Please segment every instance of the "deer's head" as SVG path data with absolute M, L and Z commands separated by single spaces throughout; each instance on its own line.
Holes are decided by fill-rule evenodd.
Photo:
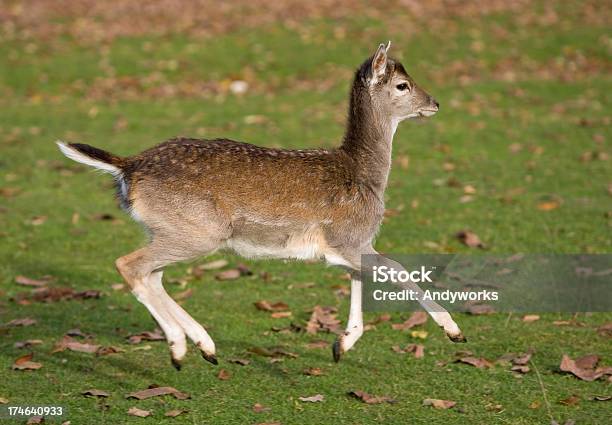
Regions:
M 358 73 L 360 82 L 369 93 L 373 107 L 377 110 L 380 116 L 389 117 L 394 126 L 405 119 L 419 117 L 428 117 L 434 115 L 439 109 L 439 104 L 435 99 L 416 84 L 413 79 L 409 76 L 400 62 L 389 57 L 388 52 L 390 44 L 380 44 L 375 54 L 362 65 Z

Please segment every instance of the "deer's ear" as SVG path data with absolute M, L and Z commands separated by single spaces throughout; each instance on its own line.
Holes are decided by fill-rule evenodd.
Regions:
M 370 83 L 375 84 L 381 80 L 385 74 L 386 69 L 387 65 L 387 51 L 390 46 L 390 41 L 387 46 L 380 44 L 376 52 L 373 57 L 371 65 L 371 70 Z

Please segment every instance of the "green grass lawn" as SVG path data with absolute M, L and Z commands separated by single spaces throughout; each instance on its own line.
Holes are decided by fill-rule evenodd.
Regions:
M 31 327 L 0 327 L 0 397 L 12 405 L 59 405 L 68 407 L 70 423 L 138 423 L 249 424 L 408 423 L 531 424 L 572 419 L 579 424 L 603 424 L 610 415 L 610 401 L 592 401 L 593 396 L 610 396 L 610 384 L 602 380 L 588 383 L 558 371 L 562 355 L 599 354 L 603 365 L 612 364 L 610 339 L 596 333 L 597 327 L 612 320 L 612 313 L 579 314 L 576 325 L 556 326 L 552 321 L 572 319 L 572 314 L 542 314 L 539 321 L 525 324 L 518 315 L 455 316 L 470 342 L 457 347 L 430 321 L 423 327 L 428 337 L 419 341 L 383 322 L 370 329 L 338 365 L 333 363 L 330 346 L 312 349 L 307 344 L 320 339 L 332 343 L 335 335 L 275 332 L 271 328 L 306 323 L 313 305 L 336 306 L 343 324 L 348 314 L 348 298 L 337 296 L 338 285 L 347 286 L 342 270 L 320 264 L 274 261 L 251 262 L 223 253 L 231 268 L 242 261 L 255 273 L 233 281 L 217 281 L 211 271 L 183 286 L 166 283 L 170 295 L 193 289 L 182 305 L 207 328 L 216 343 L 220 364 L 215 368 L 191 350 L 180 373 L 172 367 L 165 342 L 126 343 L 126 336 L 156 327 L 145 308 L 128 292 L 110 288 L 120 280 L 113 261 L 145 243 L 144 235 L 113 200 L 111 179 L 63 158 L 53 142 L 57 139 L 90 144 L 127 156 L 173 136 L 226 137 L 262 145 L 298 148 L 337 145 L 342 136 L 351 73 L 383 40 L 392 39 L 392 54 L 401 58 L 409 73 L 441 103 L 441 111 L 430 120 L 406 122 L 399 127 L 394 142 L 394 164 L 387 193 L 387 208 L 391 210 L 376 243 L 378 251 L 397 253 L 483 253 L 461 245 L 454 235 L 465 228 L 478 234 L 490 253 L 610 253 L 612 246 L 612 177 L 610 173 L 611 40 L 603 8 L 595 20 L 587 2 L 575 1 L 475 16 L 443 15 L 427 26 L 404 9 L 380 9 L 386 13 L 330 19 L 321 17 L 302 20 L 293 25 L 272 24 L 253 29 L 230 31 L 203 39 L 190 35 L 125 35 L 94 44 L 66 34 L 50 38 L 24 31 L 0 39 L 0 324 L 28 316 L 38 321 Z M 14 299 L 28 289 L 15 284 L 15 276 L 54 276 L 53 286 L 101 290 L 102 298 L 21 305 Z M 460 349 L 494 361 L 506 353 L 535 350 L 529 372 L 519 376 L 503 365 L 483 369 L 452 362 Z M 123 348 L 125 352 L 103 356 L 69 351 L 51 353 L 55 344 L 72 327 L 93 335 L 94 343 Z M 181 401 L 168 396 L 139 401 L 124 396 L 152 385 L 172 386 L 192 396 Z M 252 305 L 262 299 L 287 302 L 294 317 L 274 319 Z M 249 353 L 249 348 L 278 346 L 299 356 L 276 362 Z M 31 350 L 43 368 L 31 371 L 10 370 L 15 359 Z M 392 397 L 397 403 L 366 404 L 346 394 L 353 390 Z M 395 353 L 390 347 L 415 342 L 425 344 L 425 358 Z M 456 401 L 456 407 L 443 411 L 421 405 L 426 397 Z M 250 83 L 245 95 L 234 95 L 227 88 L 236 79 Z M 189 264 L 168 268 L 166 280 L 185 277 Z M 80 393 L 93 387 L 111 393 L 106 399 L 86 398 Z M 29 349 L 14 348 L 14 342 L 38 338 L 44 342 Z M 132 406 L 154 412 L 146 419 L 126 415 Z M 297 398 L 323 394 L 324 402 L 306 403 Z M 163 417 L 171 409 L 189 411 L 175 418 Z M 321 368 L 322 376 L 305 376 L 306 368 Z M 227 362 L 232 358 L 250 358 L 247 366 Z M 407 314 L 392 314 L 392 324 L 406 320 Z M 217 378 L 220 369 L 230 372 L 227 381 Z M 578 403 L 559 403 L 573 395 L 580 397 Z M 555 208 L 543 211 L 542 204 L 553 202 Z M 112 214 L 113 220 L 96 219 L 101 214 Z M 256 402 L 270 410 L 254 412 Z

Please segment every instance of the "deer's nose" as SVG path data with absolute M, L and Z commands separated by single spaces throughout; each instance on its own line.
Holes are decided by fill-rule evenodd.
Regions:
M 435 105 L 438 110 L 439 108 L 439 103 L 438 101 L 434 99 L 433 102 Z

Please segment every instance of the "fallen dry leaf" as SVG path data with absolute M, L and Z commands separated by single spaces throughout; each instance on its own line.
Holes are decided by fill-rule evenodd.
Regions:
M 484 244 L 481 241 L 477 234 L 468 230 L 464 230 L 457 233 L 456 236 L 460 242 L 469 247 L 475 248 L 485 248 Z
M 17 348 L 28 348 L 35 345 L 39 345 L 43 343 L 43 341 L 39 339 L 29 339 L 31 340 L 19 341 L 14 343 L 14 347 Z
M 238 279 L 241 275 L 241 271 L 237 269 L 230 269 L 226 270 L 216 274 L 216 279 L 222 281 L 233 280 Z
M 316 305 L 313 309 L 311 316 L 307 324 L 306 329 L 307 333 L 314 334 L 321 330 L 329 332 L 336 332 L 340 331 L 340 321 L 336 318 L 337 310 L 335 307 L 323 307 Z
M 597 395 L 595 396 L 593 396 L 592 399 L 594 401 L 608 401 L 612 400 L 612 396 L 610 395 L 603 396 Z
M 409 344 L 404 348 L 402 349 L 398 346 L 394 346 L 393 345 L 392 350 L 398 353 L 413 353 L 415 358 L 419 359 L 424 357 L 424 346 L 421 344 Z
M 324 396 L 321 394 L 315 394 L 317 395 L 306 397 L 299 397 L 298 399 L 303 402 L 312 402 L 310 403 L 323 402 L 324 400 Z
M 579 404 L 580 400 L 580 396 L 574 394 L 566 398 L 559 401 L 559 403 L 563 405 L 570 406 Z
M 288 311 L 282 311 L 280 312 L 275 312 L 270 315 L 271 318 L 276 318 L 274 319 L 283 318 L 287 318 L 292 317 L 292 312 Z
M 169 417 L 176 417 L 184 413 L 187 413 L 188 411 L 189 410 L 181 409 L 173 409 L 175 410 L 171 410 L 164 413 L 164 416 Z
M 466 364 L 471 365 L 478 368 L 489 368 L 493 367 L 493 363 L 488 360 L 484 358 L 480 358 L 469 356 L 465 356 L 467 357 L 462 357 L 456 360 L 456 362 L 458 362 Z
M 36 370 L 41 368 L 43 364 L 36 362 L 32 361 L 33 357 L 33 353 L 29 353 L 24 355 L 17 358 L 14 362 L 12 366 L 12 370 Z
M 524 315 L 522 319 L 523 322 L 532 322 L 536 321 L 540 319 L 540 316 L 535 314 L 526 314 L 528 315 Z
M 7 323 L 6 326 L 11 327 L 24 326 L 29 326 L 33 325 L 37 323 L 37 321 L 38 320 L 27 317 L 25 318 L 19 319 L 15 319 Z
M 417 326 L 422 325 L 427 322 L 428 318 L 427 314 L 422 311 L 417 311 L 412 313 L 408 319 L 402 323 L 396 324 L 392 324 L 392 328 L 396 330 L 407 330 L 413 327 Z
M 147 399 L 153 397 L 167 395 L 173 395 L 177 399 L 182 400 L 190 398 L 190 395 L 183 393 L 176 389 L 172 387 L 166 386 L 158 387 L 154 386 L 147 389 L 135 392 L 129 393 L 125 398 L 135 398 L 139 400 Z
M 31 416 L 26 423 L 26 425 L 31 425 L 42 424 L 46 421 L 45 420 L 43 416 Z
M 431 406 L 435 408 L 436 409 L 449 409 L 455 406 L 457 402 L 453 401 L 437 399 L 432 399 L 428 398 L 423 400 L 422 404 L 424 405 L 422 406 Z
M 287 310 L 289 307 L 286 303 L 282 302 L 277 302 L 273 304 L 272 304 L 265 300 L 261 300 L 254 303 L 255 306 L 258 310 L 270 312 L 281 311 Z
M 420 339 L 426 339 L 428 335 L 428 332 L 423 330 L 415 330 L 410 332 L 410 336 L 413 338 Z
M 378 404 L 386 402 L 389 403 L 394 403 L 397 401 L 391 397 L 385 396 L 377 396 L 366 393 L 362 391 L 350 391 L 348 394 L 353 397 L 357 398 L 367 404 Z
M 224 369 L 220 369 L 220 370 L 217 376 L 218 379 L 221 380 L 225 381 L 230 379 L 231 377 L 231 376 L 230 372 Z
M 67 349 L 71 351 L 89 353 L 96 353 L 101 347 L 100 345 L 80 342 L 69 336 L 65 335 L 60 341 L 56 343 L 51 353 L 61 352 Z
M 612 375 L 612 367 L 606 367 L 594 368 L 599 360 L 598 356 L 592 355 L 586 356 L 573 360 L 568 355 L 563 355 L 560 366 L 560 371 L 571 373 L 580 379 L 586 381 L 593 381 L 605 375 Z M 580 367 L 580 365 L 586 366 L 588 367 Z
M 215 270 L 220 269 L 228 265 L 228 261 L 223 259 L 219 259 L 219 260 L 212 261 L 198 266 L 200 269 L 209 271 L 210 270 Z
M 33 279 L 22 275 L 19 275 L 14 278 L 16 283 L 21 285 L 33 287 L 41 287 L 46 285 L 55 279 L 51 276 L 44 276 L 39 279 Z
M 143 417 L 147 417 L 151 415 L 151 411 L 145 410 L 140 409 L 136 407 L 132 407 L 128 410 L 127 414 L 132 416 Z
M 133 334 L 128 336 L 128 342 L 131 344 L 137 344 L 143 341 L 165 341 L 165 337 L 159 328 L 152 331 L 145 331 L 138 334 Z
M 557 209 L 560 205 L 559 201 L 553 200 L 549 200 L 551 201 L 545 201 L 538 203 L 537 208 L 542 211 L 551 211 Z
M 597 333 L 601 336 L 612 337 L 612 322 L 607 322 L 609 323 L 604 324 L 597 328 Z
M 253 406 L 252 410 L 256 413 L 260 413 L 272 410 L 268 407 L 266 407 L 259 403 L 255 403 Z
M 320 376 L 323 374 L 322 369 L 314 367 L 310 367 L 312 368 L 305 369 L 303 372 L 304 375 L 313 376 Z
M 101 397 L 105 398 L 110 396 L 110 393 L 107 392 L 102 390 L 94 389 L 89 389 L 82 392 L 80 393 L 83 395 L 87 397 Z
M 249 365 L 250 364 L 250 360 L 241 358 L 230 358 L 232 359 L 228 359 L 228 362 L 236 364 L 243 366 Z

